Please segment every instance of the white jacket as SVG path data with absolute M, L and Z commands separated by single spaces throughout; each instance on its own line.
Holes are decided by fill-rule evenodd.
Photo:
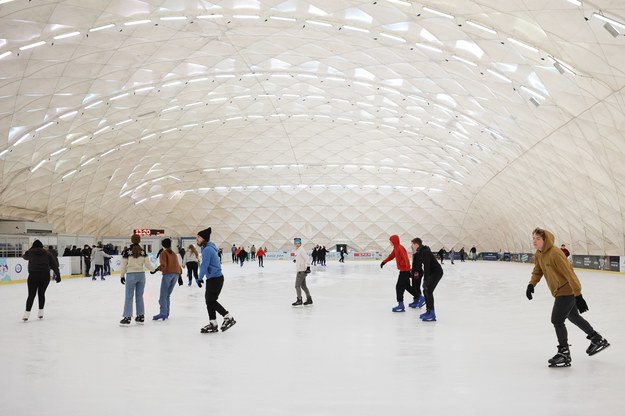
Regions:
M 302 244 L 295 252 L 295 264 L 297 272 L 301 272 L 305 271 L 310 266 L 310 262 L 309 257 L 305 249 Z

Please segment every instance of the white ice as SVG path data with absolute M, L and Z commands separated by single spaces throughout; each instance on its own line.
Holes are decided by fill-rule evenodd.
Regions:
M 21 321 L 26 295 L 26 284 L 0 285 L 0 369 L 0 416 L 59 415 L 212 415 L 359 415 L 527 415 L 625 415 L 625 316 L 624 311 L 625 277 L 621 274 L 577 270 L 590 311 L 583 315 L 613 346 L 592 357 L 586 356 L 586 336 L 569 322 L 568 327 L 573 361 L 571 368 L 547 368 L 547 359 L 555 354 L 557 341 L 550 321 L 552 298 L 543 281 L 537 288 L 533 302 L 524 297 L 532 265 L 503 263 L 469 262 L 444 265 L 445 274 L 435 293 L 438 322 L 420 322 L 418 309 L 394 314 L 396 270 L 392 262 L 381 271 L 377 262 L 330 262 L 325 270 L 315 270 L 308 278 L 315 306 L 304 308 L 290 307 L 295 298 L 293 264 L 287 261 L 267 261 L 264 270 L 251 261 L 242 267 L 229 263 L 224 264 L 225 285 L 220 300 L 238 322 L 225 333 L 200 334 L 200 328 L 208 323 L 202 288 L 183 286 L 174 289 L 170 320 L 120 327 L 125 289 L 115 275 L 102 282 L 78 277 L 49 285 L 44 320 Z M 147 319 L 158 312 L 159 274 L 148 276 L 145 298 Z

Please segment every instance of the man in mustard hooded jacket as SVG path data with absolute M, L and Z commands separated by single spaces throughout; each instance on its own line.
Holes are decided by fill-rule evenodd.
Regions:
M 572 267 L 561 250 L 554 246 L 554 237 L 552 233 L 544 229 L 536 228 L 533 232 L 533 245 L 537 249 L 534 260 L 535 265 L 526 292 L 527 299 L 531 300 L 535 285 L 544 277 L 551 292 L 555 299 L 551 317 L 551 321 L 554 326 L 558 342 L 558 353 L 548 361 L 550 367 L 569 367 L 571 360 L 568 342 L 568 335 L 565 323 L 566 318 L 586 333 L 591 343 L 585 352 L 591 356 L 611 345 L 579 314 L 588 311 L 588 307 L 581 293 L 581 285 Z

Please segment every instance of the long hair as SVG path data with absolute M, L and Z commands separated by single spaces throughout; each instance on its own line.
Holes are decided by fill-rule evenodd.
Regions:
M 189 245 L 188 250 L 192 253 L 197 257 L 199 257 L 199 254 L 197 250 L 193 244 Z
M 143 248 L 138 244 L 133 244 L 131 247 L 131 252 L 133 257 L 136 258 L 142 256 L 143 252 Z

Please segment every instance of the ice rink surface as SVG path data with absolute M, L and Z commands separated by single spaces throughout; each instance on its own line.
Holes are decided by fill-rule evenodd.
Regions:
M 443 265 L 445 274 L 435 293 L 438 322 L 420 322 L 418 309 L 394 314 L 396 271 L 393 261 L 381 270 L 378 262 L 330 262 L 325 270 L 315 269 L 307 280 L 315 303 L 312 307 L 293 308 L 295 271 L 292 262 L 268 260 L 262 270 L 253 261 L 243 266 L 224 263 L 225 284 L 220 300 L 238 322 L 225 333 L 200 334 L 200 328 L 208 323 L 202 288 L 177 285 L 173 293 L 170 320 L 153 322 L 151 316 L 157 314 L 160 274 L 149 275 L 146 287 L 146 324 L 120 328 L 125 290 L 116 274 L 105 281 L 77 278 L 49 284 L 44 320 L 33 318 L 27 323 L 21 321 L 27 292 L 25 283 L 0 286 L 0 369 L 0 415 L 12 416 L 133 415 L 287 416 L 298 415 L 429 415 L 531 416 L 625 415 L 625 310 L 625 275 L 577 270 L 590 311 L 582 315 L 613 345 L 593 357 L 586 356 L 586 335 L 568 322 L 573 366 L 566 368 L 547 368 L 547 359 L 555 355 L 557 342 L 550 319 L 553 298 L 541 281 L 531 302 L 524 297 L 532 266 L 523 264 L 470 262 Z

